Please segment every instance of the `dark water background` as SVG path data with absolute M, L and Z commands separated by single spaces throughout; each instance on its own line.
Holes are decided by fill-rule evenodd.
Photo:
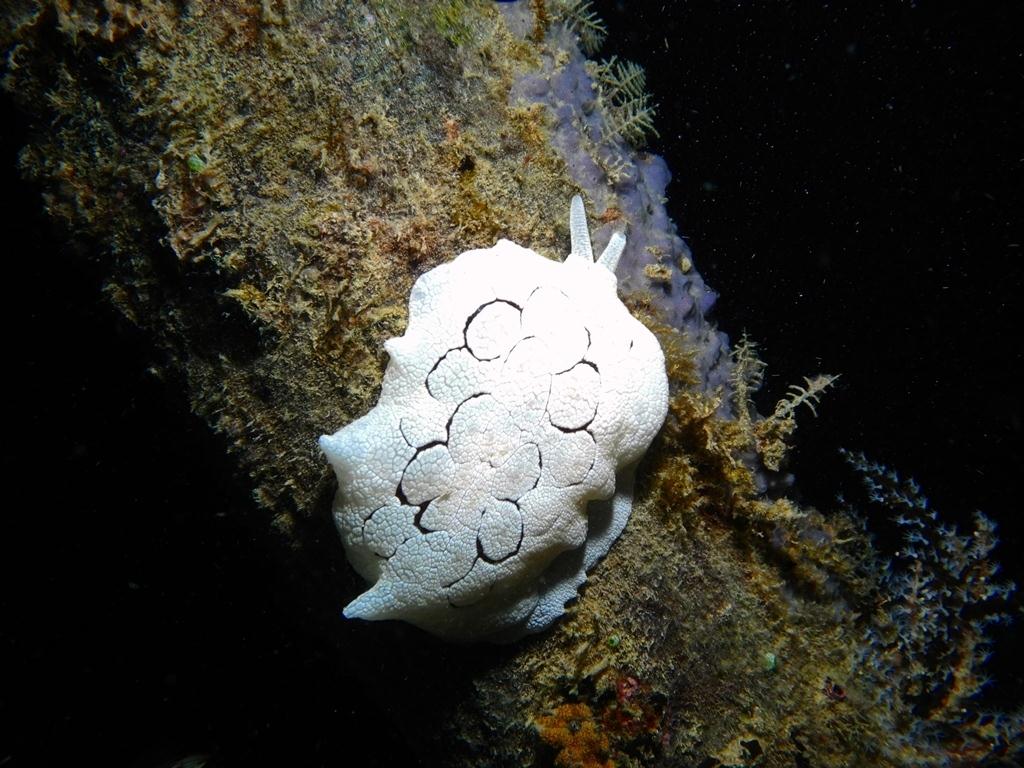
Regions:
M 601 54 L 617 54 L 645 65 L 659 110 L 654 150 L 665 154 L 676 179 L 669 188 L 670 210 L 692 247 L 697 268 L 721 295 L 715 317 L 734 337 L 744 330 L 762 345 L 769 372 L 763 410 L 804 374 L 842 372 L 841 386 L 822 403 L 818 420 L 802 419 L 793 465 L 802 501 L 827 507 L 849 476 L 835 453 L 839 445 L 862 450 L 919 480 L 936 507 L 958 522 L 981 508 L 1001 523 L 1005 572 L 1022 582 L 1019 485 L 1022 474 L 1021 395 L 1013 370 L 1021 364 L 1022 223 L 1022 49 L 1007 2 L 944 10 L 915 3 L 594 3 L 612 33 Z M 4 452 L 7 498 L 1 602 L 4 684 L 0 686 L 0 765 L 66 764 L 69 756 L 116 765 L 152 766 L 189 752 L 217 752 L 225 764 L 338 764 L 356 742 L 387 727 L 349 681 L 336 677 L 322 643 L 304 630 L 298 596 L 277 550 L 256 534 L 263 518 L 235 477 L 222 442 L 189 412 L 185 397 L 147 374 L 153 350 L 99 296 L 102 272 L 97 255 L 68 245 L 43 217 L 36 190 L 25 188 L 12 166 L 24 137 L 13 122 L 2 124 L 7 250 L 5 315 L 9 430 Z M 997 700 L 1013 700 L 1024 681 L 1020 667 L 1005 653 L 996 656 Z M 379 764 L 415 764 L 414 756 L 392 738 Z

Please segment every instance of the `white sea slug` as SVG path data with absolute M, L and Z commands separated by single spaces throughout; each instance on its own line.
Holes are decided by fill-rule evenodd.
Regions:
M 351 564 L 372 586 L 343 609 L 346 617 L 373 620 L 402 619 L 444 638 L 507 640 L 544 629 L 556 620 L 625 526 L 631 511 L 634 467 L 666 418 L 668 391 L 663 352 L 653 334 L 634 318 L 618 298 L 614 271 L 626 239 L 615 233 L 595 264 L 582 201 L 575 196 L 570 209 L 571 252 L 562 264 L 504 239 L 487 249 L 471 250 L 419 277 L 411 291 L 407 331 L 384 345 L 390 357 L 378 403 L 369 413 L 319 442 L 339 479 L 334 515 Z

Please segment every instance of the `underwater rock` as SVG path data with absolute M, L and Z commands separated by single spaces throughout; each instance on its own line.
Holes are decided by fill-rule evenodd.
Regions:
M 4 83 L 28 115 L 21 169 L 43 192 L 46 212 L 93 254 L 111 302 L 153 340 L 153 367 L 223 438 L 246 471 L 255 500 L 244 523 L 285 562 L 283 594 L 257 596 L 296 624 L 295 651 L 347 699 L 433 764 L 521 766 L 575 756 L 625 765 L 896 766 L 932 754 L 900 735 L 939 732 L 898 695 L 879 701 L 877 679 L 862 670 L 917 669 L 922 660 L 891 655 L 887 609 L 898 604 L 864 565 L 876 557 L 855 513 L 824 514 L 763 496 L 749 465 L 759 451 L 781 461 L 797 400 L 761 420 L 748 396 L 761 384 L 761 367 L 730 356 L 726 336 L 706 317 L 714 300 L 665 210 L 668 166 L 617 137 L 602 102 L 595 63 L 587 61 L 576 41 L 592 13 L 586 0 L 505 3 L 376 1 L 372 2 L 20 2 L 0 12 L 0 42 L 7 53 Z M 329 528 L 335 480 L 312 441 L 326 426 L 350 423 L 371 408 L 386 378 L 385 340 L 416 332 L 405 307 L 416 280 L 469 249 L 490 247 L 500 236 L 553 258 L 571 237 L 559 213 L 574 193 L 587 199 L 595 242 L 624 230 L 629 240 L 616 271 L 624 302 L 656 336 L 665 354 L 670 414 L 643 459 L 635 490 L 620 471 L 615 491 L 632 497 L 630 524 L 598 564 L 563 621 L 514 645 L 454 647 L 405 626 L 341 621 L 338 606 L 363 588 Z M 433 473 L 422 472 L 422 497 L 398 497 L 363 534 L 363 574 L 409 530 L 405 507 L 429 501 Z M 571 430 L 589 415 L 590 374 L 579 369 L 551 420 Z M 515 529 L 500 515 L 476 528 L 481 549 L 493 561 L 516 549 Z M 980 761 L 1018 721 L 996 728 L 982 716 L 965 742 Z M 304 711 L 296 719 L 327 723 L 345 744 L 366 743 L 367 735 L 346 730 L 346 713 Z M 405 454 L 445 435 L 413 434 L 411 426 L 394 443 Z M 578 588 L 579 561 L 544 578 Z M 554 588 L 538 618 L 560 614 L 567 598 Z M 501 347 L 490 328 L 466 346 Z M 588 567 L 587 543 L 571 552 Z M 386 764 L 390 741 L 375 742 Z M 936 724 L 959 736 L 954 719 Z M 451 391 L 465 385 L 453 367 Z

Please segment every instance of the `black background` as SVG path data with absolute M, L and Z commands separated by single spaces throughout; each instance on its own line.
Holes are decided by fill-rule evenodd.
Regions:
M 918 481 L 934 508 L 964 530 L 977 509 L 998 521 L 1002 543 L 997 553 L 1005 575 L 1022 584 L 1024 533 L 1019 497 L 1023 465 L 1021 392 L 1016 382 L 1024 348 L 1021 341 L 1024 233 L 1024 53 L 1012 4 L 899 3 L 593 3 L 611 33 L 600 55 L 618 54 L 644 65 L 658 114 L 651 150 L 664 155 L 675 177 L 668 190 L 670 212 L 693 250 L 696 268 L 721 295 L 714 317 L 735 340 L 744 331 L 759 344 L 768 369 L 760 410 L 768 412 L 789 385 L 817 372 L 841 373 L 837 389 L 823 399 L 817 420 L 803 413 L 790 469 L 797 475 L 796 496 L 806 503 L 828 509 L 840 490 L 850 497 L 856 485 L 836 449 L 855 449 Z M 1024 676 L 1011 648 L 1021 642 L 1020 629 L 1000 635 L 1001 647 L 990 668 L 1001 683 L 988 691 L 993 703 L 1017 701 Z
M 1001 523 L 1005 571 L 1020 581 L 1021 400 L 1015 371 L 1021 359 L 1022 78 L 1023 53 L 1008 3 L 962 4 L 954 11 L 923 3 L 594 3 L 611 32 L 601 55 L 617 54 L 645 65 L 659 113 L 653 150 L 665 155 L 676 178 L 668 189 L 670 210 L 693 249 L 696 267 L 721 295 L 714 317 L 735 339 L 743 330 L 760 343 L 769 369 L 763 411 L 792 383 L 819 371 L 841 373 L 840 386 L 823 400 L 817 420 L 803 416 L 792 466 L 801 500 L 826 508 L 850 479 L 835 452 L 839 445 L 860 450 L 919 480 L 935 506 L 957 522 L 981 508 Z M 102 271 L 94 243 L 74 246 L 44 218 L 37 191 L 20 182 L 13 161 L 26 136 L 15 120 L 1 123 L 7 235 L 4 314 L 8 425 L 3 456 L 6 485 L 3 556 L 0 765 L 65 765 L 69 756 L 116 765 L 155 766 L 192 752 L 215 753 L 222 764 L 332 764 L 389 728 L 379 711 L 363 703 L 357 685 L 339 676 L 324 643 L 304 627 L 304 612 L 336 614 L 346 595 L 298 595 L 283 553 L 258 532 L 265 519 L 250 501 L 220 440 L 190 413 L 183 393 L 147 374 L 154 354 L 144 335 L 119 318 L 100 296 Z M 1024 679 L 1007 652 L 995 658 L 997 700 L 1012 700 Z M 378 751 L 381 764 L 416 763 L 393 738 Z

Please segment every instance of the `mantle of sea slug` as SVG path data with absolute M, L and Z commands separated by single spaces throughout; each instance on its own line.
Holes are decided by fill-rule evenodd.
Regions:
M 448 639 L 510 639 L 546 628 L 561 615 L 592 567 L 621 533 L 631 510 L 633 469 L 664 420 L 667 409 L 667 382 L 662 351 L 653 335 L 632 316 L 617 297 L 614 269 L 625 240 L 616 234 L 595 264 L 581 199 L 575 197 L 571 207 L 572 252 L 562 264 L 503 239 L 490 249 L 471 250 L 421 276 L 411 290 L 407 333 L 385 344 L 390 357 L 378 403 L 368 414 L 319 442 L 336 472 L 339 486 L 333 512 L 351 563 L 372 586 L 344 609 L 348 618 L 405 620 Z

